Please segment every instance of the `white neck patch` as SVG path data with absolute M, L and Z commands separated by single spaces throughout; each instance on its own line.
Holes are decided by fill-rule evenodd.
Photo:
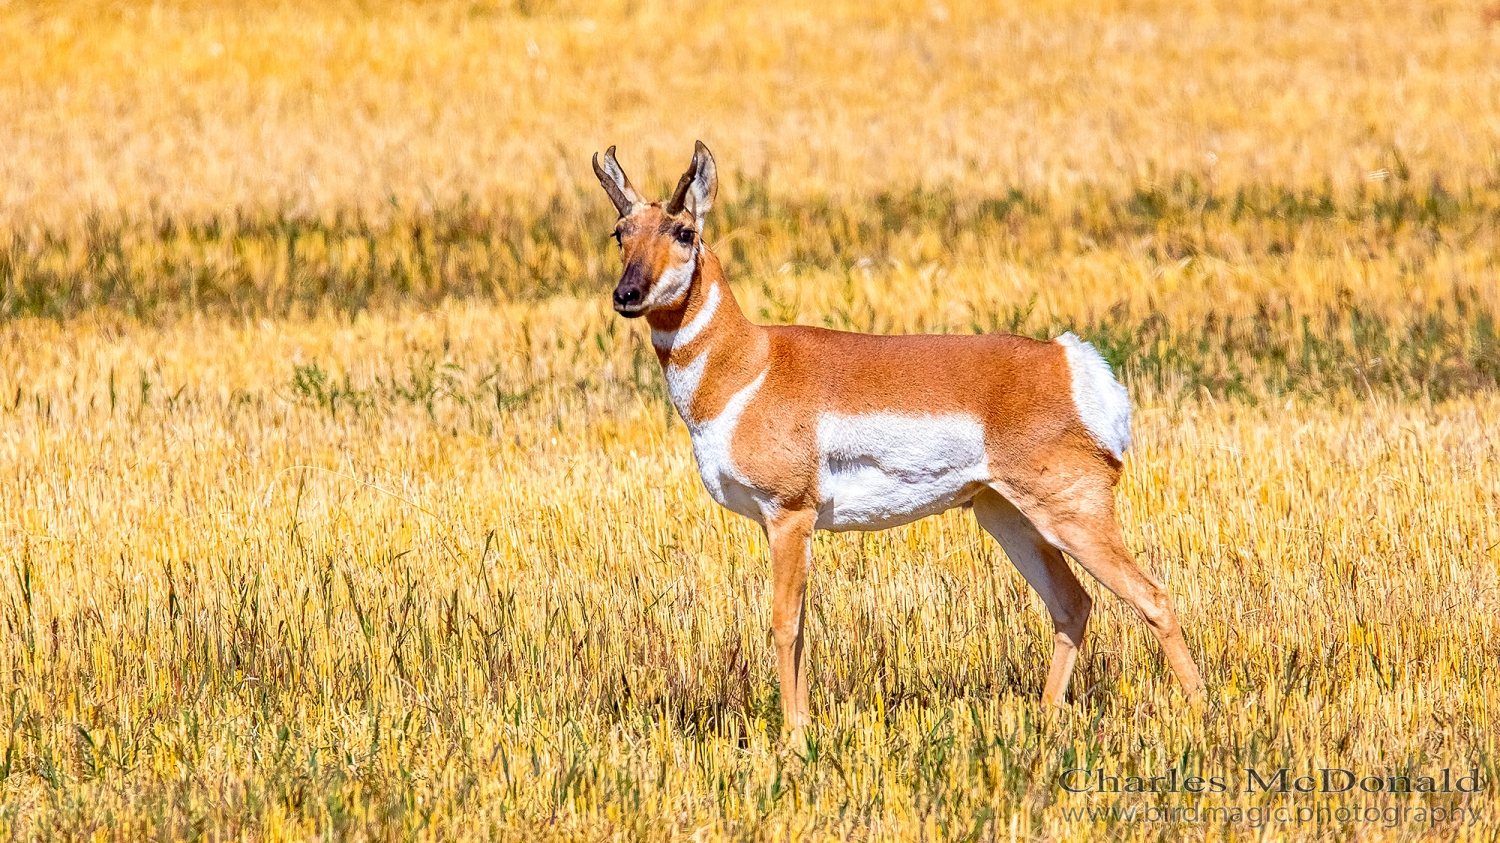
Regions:
M 675 330 L 669 331 L 652 330 L 652 342 L 655 347 L 666 350 L 687 345 L 708 325 L 713 318 L 719 305 L 721 295 L 719 286 L 716 282 L 710 288 L 707 300 L 703 306 L 690 322 Z
M 670 364 L 664 368 L 664 373 L 669 396 L 685 423 L 691 426 L 696 423 L 690 412 L 692 401 L 697 392 L 705 370 L 708 355 L 706 351 L 684 366 Z

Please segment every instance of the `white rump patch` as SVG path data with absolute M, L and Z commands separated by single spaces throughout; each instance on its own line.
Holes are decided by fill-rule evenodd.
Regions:
M 1079 415 L 1088 431 L 1098 444 L 1120 460 L 1131 443 L 1131 405 L 1127 390 L 1114 376 L 1107 362 L 1091 344 L 1068 332 L 1055 339 L 1064 347 L 1071 374 L 1071 392 Z
M 713 318 L 720 303 L 721 294 L 718 283 L 713 283 L 709 290 L 706 302 L 692 320 L 673 331 L 662 331 L 652 330 L 652 343 L 656 348 L 667 350 L 686 345 L 705 329 Z
M 983 425 L 968 414 L 919 416 L 880 413 L 854 416 L 825 414 L 819 417 L 817 437 L 820 454 L 818 528 L 832 530 L 869 530 L 900 525 L 950 508 L 969 499 L 989 477 Z

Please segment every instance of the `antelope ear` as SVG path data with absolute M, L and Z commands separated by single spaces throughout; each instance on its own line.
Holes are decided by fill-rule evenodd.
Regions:
M 605 153 L 602 167 L 597 152 L 593 157 L 593 170 L 601 185 L 622 217 L 628 214 L 634 205 L 645 202 L 634 188 L 615 158 L 616 147 L 612 145 Z
M 707 212 L 711 209 L 717 192 L 718 183 L 716 165 L 710 151 L 702 142 L 698 140 L 691 164 L 680 180 L 666 209 L 669 214 L 679 213 L 685 209 L 692 213 L 700 230 Z

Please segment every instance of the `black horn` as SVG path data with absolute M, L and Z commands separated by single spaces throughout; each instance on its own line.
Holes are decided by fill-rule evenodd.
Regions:
M 603 166 L 601 166 L 598 154 L 594 154 L 592 163 L 594 172 L 600 183 L 621 216 L 626 215 L 632 206 L 641 201 L 629 180 L 615 158 L 615 148 L 612 144 L 605 153 Z
M 666 214 L 675 215 L 680 213 L 684 210 L 686 197 L 696 175 L 698 167 L 698 161 L 696 155 L 687 171 L 682 175 L 666 208 Z

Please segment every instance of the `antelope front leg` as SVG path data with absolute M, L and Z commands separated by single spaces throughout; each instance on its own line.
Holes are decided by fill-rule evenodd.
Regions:
M 772 614 L 772 629 L 777 655 L 785 731 L 793 745 L 800 742 L 803 728 L 809 721 L 807 658 L 804 634 L 806 584 L 811 555 L 810 542 L 817 513 L 810 511 L 785 512 L 767 523 L 766 529 L 772 556 L 774 587 Z

